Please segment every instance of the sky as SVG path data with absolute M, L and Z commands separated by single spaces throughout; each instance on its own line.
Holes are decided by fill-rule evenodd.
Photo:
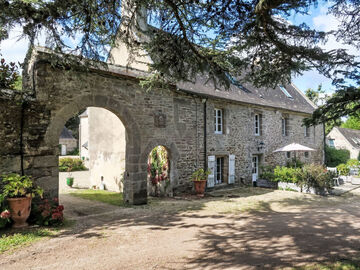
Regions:
M 311 27 L 313 27 L 318 30 L 328 31 L 337 29 L 338 23 L 337 19 L 334 16 L 327 14 L 327 5 L 320 5 L 309 10 L 309 15 L 301 15 L 297 14 L 288 18 L 292 24 L 299 24 L 303 22 L 307 23 Z M 0 52 L 7 62 L 22 62 L 25 56 L 28 45 L 28 41 L 24 39 L 18 40 L 21 33 L 21 28 L 16 28 L 10 34 L 9 39 L 8 39 L 0 43 Z M 309 71 L 300 76 L 293 78 L 293 82 L 300 90 L 304 91 L 309 88 L 317 89 L 319 84 L 322 84 L 322 88 L 329 94 L 334 92 L 334 88 L 331 84 L 330 80 L 321 75 L 316 71 Z M 353 48 L 338 43 L 334 38 L 330 38 L 327 43 L 322 46 L 326 49 L 348 48 L 350 53 L 354 53 L 358 55 L 360 53 Z M 45 40 L 42 35 L 37 41 L 37 45 L 41 45 L 44 46 Z

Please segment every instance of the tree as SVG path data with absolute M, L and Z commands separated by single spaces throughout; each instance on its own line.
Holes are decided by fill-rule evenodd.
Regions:
M 213 81 L 229 86 L 234 77 L 242 81 L 250 81 L 256 86 L 268 86 L 273 87 L 281 83 L 289 82 L 292 75 L 299 74 L 310 69 L 315 69 L 329 78 L 334 78 L 334 83 L 339 84 L 349 78 L 355 81 L 356 86 L 359 81 L 359 65 L 354 56 L 350 55 L 343 49 L 326 51 L 319 46 L 332 35 L 347 44 L 360 46 L 359 23 L 360 6 L 357 1 L 336 0 L 329 3 L 329 12 L 341 20 L 339 31 L 326 33 L 312 29 L 304 23 L 299 25 L 290 24 L 287 19 L 294 14 L 306 14 L 311 7 L 323 2 L 316 0 L 232 0 L 196 0 L 192 1 L 182 0 L 123 0 L 122 2 L 114 0 L 70 0 L 66 1 L 52 0 L 0 0 L 0 40 L 4 38 L 13 26 L 22 26 L 23 34 L 28 37 L 32 46 L 40 32 L 47 33 L 47 46 L 59 52 L 72 52 L 87 58 L 103 60 L 108 48 L 114 45 L 117 37 L 125 42 L 135 53 L 142 49 L 146 49 L 152 57 L 154 62 L 151 66 L 164 81 L 187 80 L 192 78 L 200 72 L 206 72 Z M 138 21 L 147 9 L 150 23 L 158 28 L 145 27 Z M 70 49 L 67 42 L 67 38 L 75 38 L 77 33 L 81 37 L 74 48 Z M 121 4 L 129 9 L 121 15 Z M 148 37 L 140 40 L 141 35 Z
M 13 62 L 12 62 L 8 64 L 6 63 L 4 58 L 3 57 L 0 61 L 0 89 L 9 89 L 20 90 L 19 87 L 19 82 L 20 78 L 17 65 Z
M 341 126 L 342 128 L 346 128 L 360 130 L 360 120 L 359 116 L 350 116 L 345 122 L 341 124 Z
M 305 94 L 315 105 L 320 106 L 323 104 L 326 104 L 327 100 L 332 97 L 329 95 L 325 94 L 325 90 L 322 89 L 322 85 L 320 83 L 317 90 L 314 90 L 310 88 L 305 91 Z M 340 126 L 342 123 L 341 118 L 337 118 L 327 121 L 325 121 L 325 134 L 327 134 L 331 131 L 334 126 Z
M 305 94 L 314 104 L 318 106 L 323 103 L 325 102 L 328 97 L 329 96 L 325 95 L 325 90 L 322 89 L 322 84 L 319 84 L 317 90 L 313 90 L 312 88 L 308 88 L 305 92 Z

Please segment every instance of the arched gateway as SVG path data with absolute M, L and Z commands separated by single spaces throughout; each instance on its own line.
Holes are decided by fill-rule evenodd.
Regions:
M 124 200 L 132 204 L 142 204 L 147 202 L 147 174 L 149 154 L 154 147 L 161 145 L 168 150 L 170 171 L 168 176 L 173 192 L 181 191 L 192 184 L 189 179 L 196 168 L 207 167 L 212 170 L 208 178 L 208 187 L 232 185 L 238 183 L 251 183 L 254 175 L 252 166 L 254 157 L 258 160 L 257 166 L 272 164 L 284 164 L 288 161 L 286 156 L 272 153 L 275 149 L 294 141 L 317 150 L 303 160 L 308 163 L 323 161 L 323 126 L 313 127 L 308 135 L 304 136 L 304 128 L 301 124 L 304 118 L 310 116 L 314 109 L 298 90 L 289 84 L 285 87 L 292 96 L 291 100 L 279 89 L 254 88 L 248 84 L 247 92 L 234 84 L 229 91 L 219 91 L 205 78 L 200 76 L 194 83 L 184 82 L 166 89 L 155 89 L 148 91 L 139 86 L 139 77 L 147 76 L 145 72 L 110 64 L 106 68 L 98 67 L 86 71 L 53 67 L 48 60 L 55 54 L 37 47 L 32 57 L 27 74 L 24 78 L 24 89 L 32 89 L 30 94 L 24 103 L 14 92 L 0 91 L 0 173 L 21 172 L 34 177 L 45 190 L 47 196 L 58 196 L 58 140 L 61 130 L 68 119 L 87 107 L 99 107 L 109 110 L 119 118 L 125 127 L 126 147 L 124 182 Z M 287 124 L 283 127 L 283 119 L 288 119 Z M 282 134 L 285 126 L 287 133 Z
M 39 185 L 43 187 L 47 196 L 57 196 L 59 191 L 58 168 L 58 159 L 59 153 L 58 146 L 60 133 L 68 119 L 88 107 L 98 107 L 106 109 L 115 114 L 122 122 L 126 131 L 126 151 L 123 189 L 125 201 L 131 204 L 143 204 L 147 202 L 147 161 L 143 158 L 149 144 L 155 140 L 160 142 L 169 140 L 169 134 L 173 133 L 174 128 L 163 123 L 159 126 L 153 121 L 161 111 L 148 105 L 150 94 L 146 95 L 146 91 L 140 88 L 136 76 L 123 68 L 111 66 L 112 70 L 98 69 L 87 71 L 66 70 L 52 67 L 47 59 L 50 55 L 42 49 L 36 51 L 34 59 L 30 66 L 30 79 L 24 82 L 33 89 L 33 98 L 26 102 L 23 110 L 24 126 L 22 132 L 23 154 L 22 154 L 24 173 L 33 176 Z M 174 174 L 177 175 L 177 168 L 174 168 Z M 175 144 L 171 147 L 176 149 Z
M 124 197 L 125 201 L 137 204 L 146 203 L 146 193 L 142 194 L 147 190 L 145 185 L 145 191 L 141 190 L 146 182 L 145 178 L 141 176 L 140 165 L 140 159 L 141 151 L 140 147 L 141 141 L 141 135 L 135 119 L 133 119 L 132 115 L 127 108 L 128 105 L 120 99 L 116 99 L 102 95 L 90 94 L 85 95 L 79 95 L 61 108 L 53 112 L 53 116 L 46 131 L 44 139 L 44 146 L 56 149 L 58 146 L 58 139 L 62 129 L 68 119 L 88 107 L 98 107 L 106 109 L 115 114 L 121 121 L 125 127 L 126 131 L 126 152 L 124 180 Z M 55 193 L 58 189 L 57 185 L 58 179 L 54 176 L 51 180 L 51 186 L 56 187 Z M 135 182 L 139 190 L 134 195 L 133 185 Z M 56 167 L 57 163 L 53 165 Z

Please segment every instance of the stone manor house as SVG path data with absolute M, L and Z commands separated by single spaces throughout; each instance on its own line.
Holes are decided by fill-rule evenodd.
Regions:
M 29 76 L 24 76 L 24 86 L 32 90 L 26 102 L 19 102 L 19 96 L 4 90 L 0 92 L 0 172 L 23 172 L 34 177 L 45 190 L 47 196 L 57 196 L 59 187 L 58 174 L 59 136 L 67 120 L 86 108 L 91 107 L 103 108 L 113 113 L 123 126 L 123 135 L 120 139 L 118 132 L 112 136 L 110 130 L 116 130 L 116 124 L 109 122 L 106 117 L 99 120 L 104 124 L 95 131 L 107 131 L 109 136 L 100 142 L 113 148 L 117 144 L 123 145 L 122 160 L 112 160 L 110 165 L 120 168 L 114 176 L 105 176 L 106 184 L 110 186 L 121 177 L 123 182 L 124 201 L 135 204 L 147 203 L 147 164 L 149 152 L 156 146 L 161 145 L 167 149 L 170 163 L 170 187 L 175 193 L 191 185 L 189 179 L 196 168 L 209 167 L 212 172 L 208 178 L 208 187 L 242 183 L 249 184 L 260 176 L 262 164 L 284 164 L 292 158 L 292 153 L 272 153 L 276 149 L 294 142 L 316 149 L 316 151 L 302 153 L 300 159 L 307 162 L 323 163 L 324 130 L 322 125 L 307 128 L 302 125 L 303 119 L 311 115 L 315 107 L 294 85 L 280 85 L 274 89 L 256 88 L 249 84 L 241 84 L 232 85 L 229 90 L 216 89 L 203 73 L 194 81 L 169 85 L 168 89 L 155 89 L 148 91 L 139 86 L 139 77 L 148 75 L 146 62 L 152 60 L 145 57 L 131 66 L 127 66 L 128 53 L 124 45 L 118 44 L 111 51 L 107 67 L 95 67 L 88 71 L 62 69 L 52 66 L 48 60 L 53 54 L 48 50 L 40 47 L 34 50 L 27 72 Z M 104 150 L 101 154 L 103 158 L 112 158 L 111 153 Z M 110 167 L 101 171 L 112 171 Z

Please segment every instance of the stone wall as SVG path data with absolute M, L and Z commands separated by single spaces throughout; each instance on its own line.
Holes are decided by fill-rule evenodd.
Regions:
M 313 162 L 323 164 L 323 126 L 310 127 L 310 136 L 305 138 L 304 126 L 302 126 L 302 121 L 306 115 L 292 112 L 288 112 L 277 109 L 271 109 L 249 105 L 241 105 L 233 103 L 221 101 L 209 100 L 207 106 L 208 110 L 207 117 L 208 126 L 207 127 L 208 132 L 207 141 L 208 155 L 222 156 L 235 155 L 235 182 L 239 182 L 242 177 L 246 183 L 251 184 L 251 176 L 252 166 L 251 161 L 253 155 L 260 155 L 260 174 L 261 172 L 261 165 L 284 165 L 291 160 L 286 157 L 286 153 L 273 153 L 273 151 L 281 147 L 294 142 L 299 143 L 317 150 L 314 152 L 309 152 L 309 157 L 305 158 L 303 153 L 297 153 L 297 158 L 304 162 L 310 163 Z M 214 108 L 221 108 L 224 112 L 224 134 L 215 134 L 214 129 Z M 254 113 L 262 114 L 262 131 L 260 136 L 256 136 L 254 126 Z M 289 132 L 288 136 L 282 136 L 281 118 L 285 112 L 289 117 Z M 259 149 L 261 141 L 264 145 Z
M 283 153 L 272 154 L 273 150 L 288 143 L 297 142 L 317 149 L 316 153 L 311 154 L 309 161 L 322 162 L 323 150 L 323 130 L 320 126 L 315 128 L 309 138 L 305 138 L 301 121 L 306 115 L 275 109 L 253 106 L 215 99 L 200 97 L 184 93 L 175 89 L 146 91 L 140 87 L 137 79 L 132 76 L 131 71 L 115 66 L 110 66 L 109 70 L 92 70 L 88 72 L 57 69 L 40 59 L 46 59 L 46 53 L 38 52 L 36 65 L 32 65 L 33 81 L 24 84 L 31 84 L 34 91 L 34 100 L 24 109 L 24 163 L 25 173 L 33 175 L 51 197 L 58 194 L 58 142 L 60 133 L 67 120 L 87 107 L 101 107 L 113 112 L 122 122 L 126 131 L 126 157 L 124 179 L 124 197 L 127 202 L 136 204 L 147 203 L 147 163 L 148 155 L 155 146 L 162 145 L 168 149 L 170 161 L 170 181 L 175 193 L 190 185 L 189 179 L 195 168 L 204 166 L 209 155 L 235 155 L 235 182 L 245 181 L 249 183 L 251 179 L 251 158 L 253 154 L 259 154 L 265 163 L 285 163 L 286 159 Z M 0 99 L 2 111 L 0 115 L 0 145 L 0 172 L 19 171 L 19 142 L 21 109 L 12 101 L 3 97 Z M 224 109 L 225 134 L 214 134 L 214 107 Z M 253 136 L 253 112 L 261 111 L 263 115 L 263 132 L 261 136 Z M 291 130 L 289 136 L 283 137 L 281 133 L 281 116 L 285 113 L 289 114 Z M 204 109 L 205 105 L 207 116 L 207 147 L 206 160 L 204 156 Z M 264 143 L 264 149 L 258 149 L 260 141 Z

